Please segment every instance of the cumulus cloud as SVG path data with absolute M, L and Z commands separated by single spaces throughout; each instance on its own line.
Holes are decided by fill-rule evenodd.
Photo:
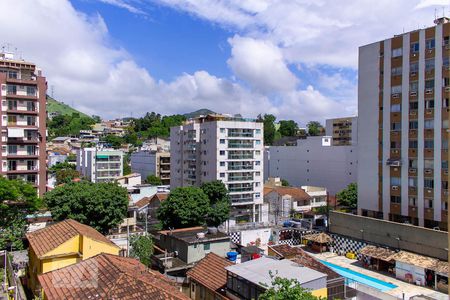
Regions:
M 283 56 L 279 48 L 274 45 L 269 41 L 258 40 L 251 38 L 247 38 L 236 36 L 228 40 L 232 48 L 231 50 L 232 56 L 227 62 L 237 76 L 249 83 L 257 90 L 265 92 L 294 90 L 298 81 L 295 75 L 291 73 L 284 61 Z

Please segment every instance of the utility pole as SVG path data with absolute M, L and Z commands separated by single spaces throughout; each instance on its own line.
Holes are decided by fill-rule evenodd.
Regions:
M 129 251 L 130 253 L 129 248 L 129 220 L 127 216 L 127 257 L 129 257 Z

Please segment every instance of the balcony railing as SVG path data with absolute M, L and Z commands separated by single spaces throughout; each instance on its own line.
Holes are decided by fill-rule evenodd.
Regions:
M 229 188 L 228 191 L 231 192 L 249 192 L 253 191 L 253 187 L 242 187 L 240 188 Z
M 240 155 L 236 155 L 230 154 L 229 156 L 228 154 L 228 159 L 252 159 L 254 158 L 253 154 Z
M 253 165 L 228 165 L 228 170 L 253 170 Z
M 229 176 L 228 179 L 228 181 L 252 181 L 254 180 L 253 176 Z

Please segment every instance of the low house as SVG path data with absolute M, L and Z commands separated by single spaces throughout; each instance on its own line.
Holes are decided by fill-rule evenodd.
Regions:
M 116 178 L 116 182 L 123 187 L 127 188 L 127 189 L 141 184 L 141 175 L 138 173 L 133 173 L 126 175 Z
M 225 268 L 234 264 L 228 260 L 214 253 L 209 253 L 192 268 L 187 272 L 187 276 L 189 283 L 189 297 L 194 300 L 212 299 L 216 300 L 223 299 L 229 299 L 226 295 L 227 272 Z
M 38 275 L 62 268 L 79 262 L 101 253 L 119 254 L 120 248 L 107 239 L 107 238 L 93 228 L 82 224 L 72 219 L 68 219 L 25 235 L 29 242 L 29 262 L 28 273 L 29 287 L 33 292 L 38 294 L 40 290 L 38 279 Z
M 264 257 L 258 259 L 252 260 L 239 264 L 226 267 L 227 273 L 227 287 L 226 292 L 229 297 L 233 299 L 242 299 L 247 300 L 254 299 L 258 299 L 259 295 L 265 292 L 266 289 L 272 286 L 272 275 L 283 278 L 297 280 L 302 287 L 309 290 L 315 296 L 327 297 L 327 274 L 319 272 L 295 262 L 288 260 L 280 260 Z
M 109 254 L 100 254 L 75 264 L 68 266 L 40 275 L 39 280 L 43 290 L 43 298 L 48 300 L 67 299 L 95 299 L 99 300 L 120 299 L 150 299 L 187 300 L 189 298 L 178 290 L 171 281 L 157 271 L 152 271 L 135 259 L 116 256 Z

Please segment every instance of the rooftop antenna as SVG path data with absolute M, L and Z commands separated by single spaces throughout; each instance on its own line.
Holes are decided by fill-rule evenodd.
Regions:
M 54 98 L 54 85 L 51 85 L 51 97 Z

